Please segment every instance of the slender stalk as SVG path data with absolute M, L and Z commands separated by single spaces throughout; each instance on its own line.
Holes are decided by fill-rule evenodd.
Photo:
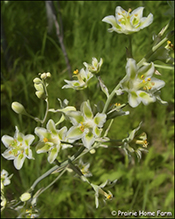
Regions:
M 66 171 L 66 167 L 58 176 L 57 178 L 52 181 L 49 185 L 44 188 L 36 195 L 33 196 L 36 198 L 37 198 L 45 191 L 55 183 L 65 172 Z M 37 193 L 37 192 L 36 191 L 36 193 Z
M 49 104 L 48 97 L 45 99 L 46 103 L 46 109 L 44 117 L 42 121 L 42 125 L 44 123 L 47 117 L 49 108 Z
M 165 43 L 168 39 L 166 36 L 163 40 L 162 40 L 152 48 L 150 52 L 148 52 L 148 54 L 142 59 L 141 60 L 137 65 L 139 67 L 140 67 L 144 64 L 142 63 L 145 63 L 153 53 Z
M 154 66 L 159 68 L 173 70 L 174 68 L 174 66 L 166 66 L 155 64 L 154 65 Z M 143 65 L 149 65 L 151 63 L 144 62 Z
M 70 161 L 69 160 L 73 161 L 83 152 L 84 148 L 84 146 L 82 146 L 72 157 L 65 161 L 60 164 L 60 166 L 58 165 L 56 165 L 49 170 L 37 179 L 33 184 L 30 189 L 30 191 L 33 191 L 36 186 L 40 181 L 48 176 L 53 172 L 57 170 L 58 172 L 58 170 L 63 168 L 68 165 Z
M 116 90 L 118 90 L 120 86 L 120 82 L 114 89 L 109 96 L 107 100 L 103 109 L 102 113 L 106 113 L 108 107 L 111 101 L 115 94 Z
M 132 51 L 132 35 L 128 35 L 129 39 L 129 55 L 130 57 L 128 58 L 133 58 Z

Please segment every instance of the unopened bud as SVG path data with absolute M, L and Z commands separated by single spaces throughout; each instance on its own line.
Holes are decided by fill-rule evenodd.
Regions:
M 11 106 L 14 111 L 18 114 L 27 114 L 25 109 L 23 105 L 18 102 L 13 102 Z
M 26 192 L 27 193 L 23 193 L 20 197 L 21 201 L 23 202 L 27 201 L 31 198 L 31 194 Z
M 37 78 L 36 77 L 33 81 L 34 83 L 39 84 L 42 82 L 41 79 Z

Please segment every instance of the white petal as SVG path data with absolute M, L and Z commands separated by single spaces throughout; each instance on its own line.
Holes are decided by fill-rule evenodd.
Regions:
M 34 133 L 35 131 L 35 134 L 39 136 L 40 140 L 43 140 L 44 137 L 48 137 L 47 136 L 48 131 L 44 128 L 40 127 L 36 127 Z
M 143 11 L 144 7 L 138 7 L 138 8 L 132 11 L 131 14 L 133 15 L 137 14 L 137 18 L 140 19 L 141 19 L 143 15 Z
M 8 160 L 13 160 L 15 157 L 11 151 L 11 147 L 10 149 L 8 149 L 3 153 L 2 154 L 3 157 Z
M 131 80 L 135 78 L 136 76 L 137 68 L 136 61 L 134 59 L 130 58 L 128 58 L 126 66 L 126 71 L 127 75 Z
M 14 139 L 15 138 L 10 137 L 12 136 L 5 135 L 3 136 L 2 136 L 1 140 L 5 146 L 6 147 L 8 148 L 11 143 L 13 143 Z
M 24 141 L 27 146 L 31 145 L 35 138 L 33 135 L 29 134 L 25 136 L 24 137 Z
M 67 134 L 67 138 L 68 138 L 72 139 L 77 140 L 81 138 L 83 138 L 81 137 L 85 134 L 80 130 L 80 127 L 78 126 L 73 126 L 68 130 Z
M 51 119 L 50 119 L 47 124 L 46 126 L 48 131 L 49 131 L 54 134 L 57 134 L 57 132 L 54 121 Z
M 87 133 L 83 136 L 82 141 L 85 147 L 89 149 L 90 149 L 90 148 L 95 141 L 95 139 L 92 133 L 90 132 Z
M 160 90 L 163 86 L 164 88 L 165 82 L 159 79 L 153 77 L 152 79 L 151 77 L 151 82 L 155 83 L 154 84 L 152 88 L 151 87 L 151 92 L 154 92 Z
M 141 21 L 140 25 L 140 29 L 142 29 L 150 25 L 153 21 L 153 14 L 150 13 L 147 18 L 142 18 Z
M 144 105 L 146 105 L 152 102 L 155 102 L 156 100 L 155 96 L 150 95 L 146 92 L 142 91 L 138 91 L 137 93 Z
M 93 118 L 93 114 L 90 106 L 88 102 L 86 101 L 84 101 L 81 105 L 80 109 L 84 116 L 88 119 L 89 119 Z
M 101 113 L 97 113 L 95 117 L 94 116 L 94 121 L 97 126 L 99 127 L 103 127 L 103 125 L 106 121 L 106 114 Z
M 118 19 L 122 18 L 122 14 L 126 14 L 128 12 L 124 10 L 121 6 L 117 6 L 115 10 L 115 15 L 117 20 Z
M 57 156 L 60 148 L 60 146 L 56 146 L 58 147 L 54 147 L 51 151 L 49 151 L 48 161 L 49 163 L 53 163 Z
M 23 165 L 25 158 L 24 154 L 20 153 L 14 160 L 14 165 L 17 170 L 21 169 Z
M 138 71 L 137 74 L 140 79 L 141 75 L 144 75 L 145 78 L 143 79 L 149 78 L 147 77 L 152 77 L 153 74 L 155 69 L 154 66 L 153 62 L 152 64 L 151 62 L 149 65 L 141 67 Z
M 128 101 L 130 106 L 134 108 L 138 106 L 140 104 L 141 100 L 142 99 L 138 97 L 136 93 L 137 92 L 130 92 L 128 95 Z

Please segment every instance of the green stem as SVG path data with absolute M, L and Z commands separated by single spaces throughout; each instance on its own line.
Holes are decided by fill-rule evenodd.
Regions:
M 133 58 L 132 51 L 132 35 L 127 36 L 129 37 L 129 55 L 130 57 L 128 58 Z
M 42 125 L 44 123 L 47 117 L 49 108 L 49 104 L 48 97 L 45 99 L 46 103 L 46 108 L 45 115 L 42 121 Z
M 168 39 L 166 36 L 163 40 L 162 40 L 152 48 L 150 52 L 148 52 L 148 54 L 142 59 L 141 60 L 137 65 L 139 67 L 141 67 L 143 64 L 144 63 L 148 60 L 151 55 L 165 43 Z
M 106 113 L 108 107 L 111 101 L 115 94 L 116 90 L 118 90 L 120 86 L 120 82 L 114 89 L 109 96 L 107 100 L 103 109 L 102 113 Z
M 59 174 L 57 178 L 53 180 L 49 185 L 42 189 L 41 191 L 37 194 L 37 191 L 36 194 L 33 196 L 35 199 L 38 198 L 43 192 L 46 191 L 49 187 L 51 187 L 65 172 L 66 171 L 66 168 Z M 37 194 L 37 195 L 36 195 Z
M 155 67 L 166 69 L 173 70 L 174 68 L 174 66 L 166 66 L 162 65 L 154 64 Z M 150 65 L 150 63 L 144 62 L 143 65 Z

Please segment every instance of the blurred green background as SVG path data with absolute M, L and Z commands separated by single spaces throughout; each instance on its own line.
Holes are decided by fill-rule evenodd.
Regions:
M 117 178 L 119 182 L 110 190 L 114 195 L 114 199 L 102 205 L 97 209 L 95 208 L 94 193 L 87 183 L 83 182 L 72 173 L 67 173 L 53 186 L 42 194 L 38 201 L 37 206 L 40 210 L 40 218 L 112 218 L 111 211 L 137 211 L 142 210 L 152 212 L 159 210 L 166 212 L 171 212 L 174 218 L 174 94 L 174 71 L 156 68 L 162 75 L 157 77 L 162 79 L 167 83 L 161 92 L 161 99 L 168 101 L 168 105 L 162 105 L 158 102 L 145 106 L 141 104 L 135 109 L 127 107 L 130 112 L 128 116 L 116 118 L 108 137 L 120 139 L 127 136 L 128 132 L 137 127 L 139 123 L 143 121 L 141 129 L 147 133 L 149 144 L 149 153 L 144 155 L 140 163 L 136 162 L 129 163 L 123 154 L 117 148 L 99 148 L 95 154 L 87 154 L 82 161 L 91 163 L 90 170 L 93 175 L 90 180 L 96 184 L 100 184 L 107 179 L 113 180 Z M 55 26 L 48 32 L 48 24 L 45 1 L 1 1 L 1 24 L 3 32 L 1 36 L 1 136 L 5 134 L 13 136 L 16 124 L 24 134 L 33 133 L 37 124 L 29 118 L 15 114 L 11 108 L 11 102 L 16 101 L 22 103 L 30 114 L 43 118 L 45 107 L 44 103 L 35 96 L 35 90 L 33 86 L 33 79 L 38 76 L 38 72 L 49 72 L 53 75 L 48 88 L 50 99 L 50 108 L 59 108 L 59 103 L 57 98 L 70 100 L 70 105 L 74 105 L 78 108 L 83 100 L 89 99 L 92 105 L 100 101 L 105 101 L 105 96 L 97 85 L 96 81 L 92 81 L 89 88 L 83 91 L 74 91 L 70 89 L 60 89 L 65 84 L 64 79 L 70 79 L 63 54 L 56 33 Z M 144 6 L 144 16 L 148 16 L 150 12 L 154 15 L 154 21 L 150 26 L 133 35 L 133 55 L 137 62 L 150 50 L 153 43 L 152 36 L 159 33 L 171 18 L 165 14 L 169 7 L 166 1 L 54 1 L 54 7 L 57 15 L 57 19 L 61 26 L 60 20 L 61 16 L 64 39 L 64 43 L 72 71 L 83 67 L 83 62 L 91 63 L 92 57 L 96 57 L 98 60 L 102 57 L 104 61 L 101 71 L 101 77 L 105 84 L 111 92 L 119 81 L 125 75 L 126 55 L 126 48 L 130 44 L 126 35 L 108 32 L 109 25 L 101 21 L 106 15 L 114 15 L 116 6 L 120 5 L 126 10 Z M 53 166 L 48 164 L 46 155 L 41 154 L 36 156 L 35 160 L 26 160 L 22 169 L 18 172 L 14 167 L 12 161 L 8 161 L 1 157 L 1 169 L 6 169 L 10 174 L 14 173 L 11 184 L 5 189 L 7 199 L 12 200 L 19 196 L 29 188 L 36 178 Z M 13 210 L 5 209 L 2 213 L 2 218 L 13 218 L 17 216 Z M 76 150 L 69 149 L 60 153 L 60 160 L 64 160 L 68 155 L 72 155 Z M 56 176 L 52 175 L 42 181 L 37 188 L 48 185 Z M 112 103 L 119 102 L 123 103 L 122 97 L 114 99 Z M 58 120 L 59 115 L 49 114 L 49 117 Z M 6 149 L 1 142 L 1 154 Z M 173 30 L 173 21 L 168 29 Z

